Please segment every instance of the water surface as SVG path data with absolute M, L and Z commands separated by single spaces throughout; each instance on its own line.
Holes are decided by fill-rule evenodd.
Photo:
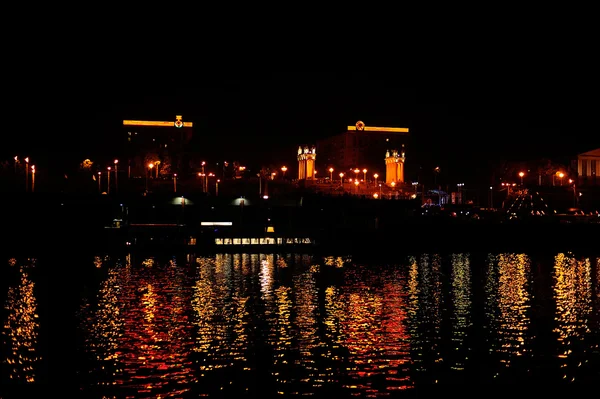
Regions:
M 501 387 L 550 386 L 579 387 L 597 382 L 600 377 L 600 258 L 565 253 L 536 255 L 518 253 L 461 253 L 446 255 L 430 254 L 402 257 L 393 262 L 354 262 L 351 257 L 316 257 L 298 254 L 221 254 L 213 257 L 126 255 L 101 254 L 82 258 L 79 270 L 56 291 L 48 281 L 48 269 L 58 267 L 49 260 L 8 259 L 3 276 L 2 385 L 15 390 L 28 385 L 57 383 L 57 376 L 64 375 L 60 383 L 88 398 L 167 398 L 243 396 L 254 397 L 305 395 L 344 397 L 408 396 L 436 392 L 458 393 L 475 386 Z

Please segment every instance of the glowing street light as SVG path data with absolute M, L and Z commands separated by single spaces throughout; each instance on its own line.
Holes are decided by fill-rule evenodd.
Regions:
M 173 175 L 174 191 L 176 194 L 177 186 L 177 173 L 174 173 Z
M 114 160 L 115 170 L 115 191 L 118 191 L 118 166 L 119 160 L 117 159 Z
M 331 183 L 333 181 L 333 177 L 332 177 L 334 169 L 335 168 L 331 167 L 329 169 L 330 175 L 330 179 Z
M 33 165 L 31 166 L 32 180 L 32 192 L 34 192 L 35 188 L 35 171 L 36 173 L 35 165 Z
M 29 188 L 29 157 L 27 157 L 24 159 L 26 164 L 25 166 L 26 178 L 26 192 L 28 192 Z
M 342 187 L 343 185 L 343 178 L 345 174 L 342 172 L 340 173 L 339 174 L 340 180 L 341 182 Z
M 146 191 L 148 191 L 149 178 L 151 175 L 151 171 L 154 166 L 154 163 L 149 163 L 148 166 L 148 173 L 146 175 Z
M 523 185 L 523 178 L 525 174 L 525 173 L 521 171 L 522 172 L 518 172 L 520 173 L 518 174 L 521 180 L 521 185 Z
M 288 169 L 286 166 L 282 166 L 281 169 L 283 176 L 283 178 L 285 178 L 285 174 Z
M 560 181 L 560 185 L 562 186 L 563 182 L 563 180 L 562 180 L 565 175 L 563 172 L 560 172 L 556 175 L 559 177 Z
M 367 180 L 366 177 L 367 170 L 366 168 L 362 170 L 364 178 L 363 176 L 363 180 L 365 181 L 365 184 Z
M 377 185 L 377 180 L 379 176 L 376 172 L 373 176 L 374 178 L 375 185 Z
M 101 180 L 102 172 L 98 172 L 98 191 L 100 195 L 102 191 L 101 190 Z
M 107 194 L 110 194 L 110 182 L 111 166 L 107 167 Z

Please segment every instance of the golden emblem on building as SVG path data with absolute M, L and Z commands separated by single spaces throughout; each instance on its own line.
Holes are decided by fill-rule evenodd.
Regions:
M 182 116 L 180 115 L 176 115 L 176 120 L 174 124 L 174 125 L 176 128 L 180 128 L 183 127 Z

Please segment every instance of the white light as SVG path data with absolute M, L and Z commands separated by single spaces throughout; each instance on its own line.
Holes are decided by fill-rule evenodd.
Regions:
M 232 226 L 232 222 L 201 222 L 201 226 Z

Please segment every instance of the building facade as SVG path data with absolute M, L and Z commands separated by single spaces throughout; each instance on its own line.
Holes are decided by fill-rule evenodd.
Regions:
M 400 150 L 408 141 L 409 128 L 394 128 L 367 126 L 360 121 L 354 126 L 348 126 L 346 132 L 318 141 L 316 150 L 319 154 L 318 169 L 327 170 L 331 167 L 338 171 L 344 172 L 355 168 L 368 170 L 370 175 L 375 172 L 381 175 L 385 172 L 385 155 L 387 151 Z
M 600 185 L 600 148 L 577 155 L 577 168 L 579 184 L 588 185 Z
M 123 120 L 124 135 L 127 143 L 128 172 L 131 177 L 144 177 L 150 172 L 149 163 L 154 163 L 152 175 L 157 176 L 171 175 L 174 173 L 185 174 L 188 168 L 187 147 L 193 137 L 193 122 L 183 121 L 182 115 L 176 115 L 175 120 L 167 121 Z

